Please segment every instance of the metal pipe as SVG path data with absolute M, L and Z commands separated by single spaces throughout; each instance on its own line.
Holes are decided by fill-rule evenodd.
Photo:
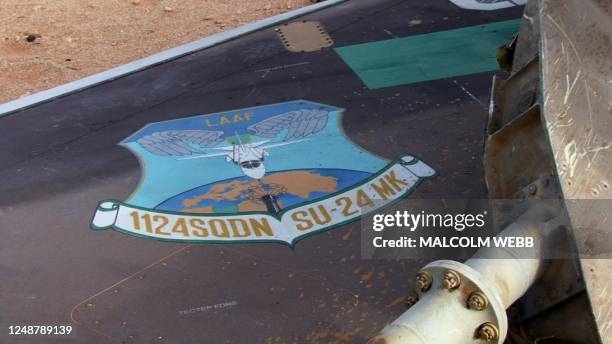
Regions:
M 455 344 L 489 343 L 503 343 L 507 333 L 507 320 L 505 309 L 525 293 L 541 273 L 545 248 L 542 244 L 548 241 L 549 229 L 547 222 L 554 218 L 555 212 L 549 207 L 538 205 L 527 211 L 496 237 L 533 237 L 533 246 L 527 251 L 523 248 L 482 248 L 471 258 L 464 263 L 446 260 L 437 261 L 429 264 L 420 271 L 417 277 L 417 290 L 419 301 L 392 323 L 386 326 L 379 335 L 371 339 L 368 344 Z

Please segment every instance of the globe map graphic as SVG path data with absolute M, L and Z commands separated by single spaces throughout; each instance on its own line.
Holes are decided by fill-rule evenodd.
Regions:
M 277 192 L 276 198 L 281 209 L 317 199 L 344 189 L 360 182 L 369 177 L 372 173 L 343 169 L 317 168 L 308 169 L 270 172 L 260 181 L 243 176 L 228 179 L 200 186 L 174 196 L 159 204 L 154 209 L 185 213 L 210 214 L 227 213 L 232 214 L 256 211 L 267 212 L 266 206 L 260 198 L 262 194 L 262 186 L 269 192 Z

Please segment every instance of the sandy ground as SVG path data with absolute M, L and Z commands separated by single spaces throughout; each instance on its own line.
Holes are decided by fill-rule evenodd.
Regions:
M 206 36 L 309 4 L 310 0 L 54 0 L 50 1 L 36 0 L 0 0 L 0 103 L 43 90 L 99 72 Z

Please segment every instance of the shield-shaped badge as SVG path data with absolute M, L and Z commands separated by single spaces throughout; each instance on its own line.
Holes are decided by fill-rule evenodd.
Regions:
M 141 179 L 135 191 L 125 202 L 106 200 L 99 203 L 91 225 L 94 230 L 113 229 L 127 234 L 163 240 L 196 243 L 257 242 L 278 242 L 292 245 L 300 238 L 330 229 L 357 219 L 364 214 L 408 195 L 423 179 L 433 177 L 436 171 L 409 154 L 391 162 L 359 148 L 346 137 L 341 126 L 342 108 L 305 101 L 283 103 L 152 123 L 120 142 L 140 159 Z

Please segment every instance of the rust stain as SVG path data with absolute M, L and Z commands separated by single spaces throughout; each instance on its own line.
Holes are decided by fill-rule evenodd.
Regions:
M 322 330 L 324 331 L 320 331 L 317 336 L 318 339 L 325 339 L 329 337 L 329 330 Z
M 350 240 L 352 233 L 352 229 L 347 232 L 347 233 L 342 236 L 342 240 L 346 241 Z
M 385 306 L 388 308 L 390 308 L 398 305 L 403 303 L 405 298 L 402 296 L 400 296 Z
M 361 281 L 366 282 L 370 281 L 373 276 L 374 271 L 373 270 L 369 272 L 362 275 L 361 277 Z
M 498 286 L 499 286 L 502 293 L 502 299 L 506 304 L 508 299 L 509 291 L 509 287 L 507 282 L 504 277 L 498 274 L 495 275 L 495 280 Z
M 371 339 L 366 343 L 369 344 L 387 344 L 387 342 L 385 338 L 381 337 L 376 337 Z

